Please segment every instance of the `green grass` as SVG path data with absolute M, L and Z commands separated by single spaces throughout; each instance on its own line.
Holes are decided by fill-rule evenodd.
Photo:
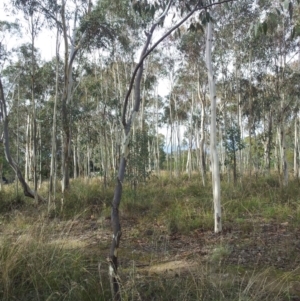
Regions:
M 95 260 L 91 260 L 80 246 L 75 248 L 62 243 L 60 239 L 56 242 L 49 239 L 54 235 L 53 229 L 47 229 L 47 226 L 41 221 L 37 221 L 35 225 L 28 227 L 25 231 L 21 231 L 16 235 L 6 237 L 1 241 L 0 248 L 0 288 L 1 300 L 90 300 L 107 300 L 108 296 L 107 294 L 108 290 L 103 289 L 104 283 L 100 284 L 100 280 Z M 104 286 L 108 287 L 107 282 Z
M 207 248 L 206 255 L 189 254 L 187 258 L 193 261 L 192 266 L 181 273 L 174 272 L 171 276 L 164 273 L 150 274 L 133 267 L 135 262 L 148 264 L 159 263 L 165 255 L 170 260 L 175 260 L 169 242 L 170 238 L 182 236 L 193 241 L 195 230 L 204 233 L 212 233 L 214 224 L 213 217 L 212 188 L 210 183 L 203 187 L 199 176 L 193 176 L 190 180 L 185 176 L 178 178 L 165 176 L 160 178 L 152 177 L 147 184 L 139 186 L 134 192 L 126 182 L 124 186 L 120 211 L 122 224 L 128 233 L 121 240 L 120 250 L 122 289 L 123 300 L 206 300 L 211 301 L 226 300 L 270 300 L 287 301 L 300 296 L 300 278 L 298 257 L 293 234 L 300 230 L 300 189 L 298 181 L 291 181 L 287 187 L 281 187 L 276 177 L 260 178 L 245 178 L 234 186 L 226 182 L 221 183 L 223 222 L 225 231 L 233 232 L 232 237 L 238 241 L 231 245 L 229 240 L 224 242 L 222 236 L 212 236 L 209 242 L 199 241 L 199 246 Z M 85 181 L 78 179 L 71 182 L 71 189 L 64 196 L 63 206 L 61 202 L 62 195 L 57 191 L 55 206 L 49 215 L 47 205 L 35 206 L 33 201 L 16 192 L 15 185 L 6 185 L 0 195 L 0 300 L 14 300 L 110 300 L 110 289 L 108 281 L 106 257 L 108 252 L 110 241 L 102 239 L 99 233 L 110 235 L 111 231 L 110 226 L 105 224 L 110 214 L 110 206 L 113 196 L 114 185 L 110 185 L 105 189 L 100 181 L 96 179 Z M 283 244 L 283 249 L 290 250 L 287 259 L 293 268 L 270 267 L 269 262 L 261 262 L 256 267 L 227 260 L 235 249 L 250 251 L 259 244 L 256 238 L 264 235 L 263 225 L 292 234 Z M 271 244 L 263 246 L 263 251 L 276 261 L 278 256 Z M 89 232 L 90 237 L 85 235 L 88 228 L 99 220 L 101 224 L 96 232 Z M 77 223 L 83 226 L 78 228 L 74 239 L 70 233 Z M 148 241 L 148 246 L 138 245 L 141 239 Z M 47 184 L 41 191 L 41 195 L 47 195 Z

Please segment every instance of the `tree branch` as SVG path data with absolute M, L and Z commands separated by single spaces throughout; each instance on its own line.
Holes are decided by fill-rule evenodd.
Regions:
M 129 100 L 129 97 L 131 93 L 135 79 L 137 73 L 143 62 L 152 51 L 167 37 L 175 30 L 179 27 L 199 9 L 205 10 L 215 5 L 227 3 L 237 1 L 235 0 L 226 0 L 199 7 L 202 3 L 202 0 L 199 0 L 192 11 L 178 23 L 168 31 L 150 48 L 144 55 L 136 66 L 132 75 L 131 79 L 127 93 L 125 97 L 124 104 L 122 120 L 123 125 L 126 126 L 126 121 L 124 115 L 124 108 L 127 109 L 127 105 Z M 166 12 L 164 12 L 160 18 L 164 16 Z M 158 22 L 156 22 L 155 25 L 156 26 Z

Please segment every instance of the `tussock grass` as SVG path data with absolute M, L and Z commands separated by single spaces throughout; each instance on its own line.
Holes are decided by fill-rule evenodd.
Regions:
M 300 299 L 300 274 L 293 237 L 283 243 L 283 248 L 290 251 L 289 259 L 294 269 L 271 267 L 269 262 L 261 262 L 256 266 L 243 265 L 228 260 L 233 252 L 238 256 L 235 245 L 224 244 L 221 237 L 215 237 L 215 242 L 210 242 L 205 260 L 197 255 L 189 255 L 190 262 L 182 272 L 174 270 L 172 275 L 162 272 L 149 274 L 142 272 L 134 265 L 135 259 L 152 263 L 153 257 L 157 261 L 159 254 L 167 254 L 170 250 L 170 238 L 182 235 L 188 237 L 196 231 L 212 233 L 213 227 L 212 187 L 210 182 L 203 188 L 199 175 L 195 175 L 190 179 L 185 175 L 179 178 L 164 175 L 160 178 L 154 176 L 145 184 L 140 184 L 135 192 L 128 183 L 124 183 L 120 212 L 126 223 L 131 223 L 129 233 L 134 241 L 148 235 L 150 249 L 145 248 L 142 254 L 132 253 L 130 246 L 133 241 L 121 241 L 121 249 L 125 243 L 133 264 L 122 263 L 122 251 L 121 255 L 122 300 L 171 300 L 246 301 L 273 300 L 284 301 Z M 65 193 L 63 205 L 61 206 L 62 195 L 57 191 L 55 206 L 49 217 L 47 205 L 35 206 L 34 201 L 17 194 L 14 185 L 7 185 L 0 194 L 0 230 L 2 234 L 0 238 L 0 299 L 5 301 L 12 300 L 110 300 L 110 290 L 107 275 L 104 250 L 107 254 L 110 242 L 100 243 L 98 247 L 91 248 L 85 240 L 68 236 L 69 230 L 79 220 L 90 229 L 99 219 L 103 224 L 100 228 L 107 232 L 106 218 L 110 216 L 110 206 L 113 196 L 114 185 L 109 185 L 105 189 L 99 179 L 82 180 L 77 178 L 71 182 L 71 190 Z M 282 231 L 289 230 L 296 234 L 300 226 L 300 189 L 298 181 L 291 181 L 287 187 L 282 187 L 276 177 L 258 178 L 243 178 L 236 186 L 222 181 L 222 200 L 223 222 L 225 231 L 233 231 L 232 237 L 245 234 L 246 240 L 240 243 L 240 251 L 257 245 L 255 239 L 264 235 L 263 228 L 272 229 L 284 224 Z M 272 251 L 272 245 L 263 245 L 262 252 L 268 253 L 272 259 L 277 260 L 277 253 Z M 41 189 L 41 195 L 47 195 L 47 182 Z M 100 261 L 102 267 L 99 273 L 98 266 Z M 165 248 L 160 247 L 164 242 Z M 122 271 L 122 264 L 126 266 Z
M 240 267 L 221 268 L 216 270 L 208 264 L 203 264 L 199 263 L 190 267 L 180 274 L 169 276 L 166 273 L 164 276 L 160 275 L 142 276 L 134 273 L 123 288 L 123 300 L 129 301 L 142 300 L 182 300 L 186 301 L 199 300 L 213 301 L 217 300 L 224 301 L 256 301 L 263 300 L 270 301 L 297 300 L 297 281 L 290 281 L 299 275 L 299 270 L 295 270 L 291 272 L 278 274 L 273 268 L 266 268 L 265 270 L 241 271 Z
M 66 238 L 63 230 L 60 236 L 60 240 L 54 241 L 50 241 L 54 234 L 53 229 L 49 229 L 49 225 L 40 220 L 30 227 L 26 227 L 25 231 L 20 231 L 15 235 L 11 235 L 2 239 L 0 245 L 0 290 L 1 300 L 108 300 L 108 295 L 103 287 L 108 285 L 100 278 L 95 261 L 93 264 L 83 248 L 77 245 L 75 248 L 63 243 Z

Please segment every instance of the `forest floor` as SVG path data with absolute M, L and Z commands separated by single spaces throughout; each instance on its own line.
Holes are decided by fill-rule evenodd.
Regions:
M 298 221 L 300 208 L 293 203 L 293 210 L 289 211 L 282 217 L 265 215 L 263 211 L 246 209 L 240 217 L 225 215 L 222 234 L 215 234 L 207 226 L 184 228 L 170 226 L 173 221 L 166 221 L 155 214 L 149 214 L 149 207 L 145 212 L 140 208 L 139 214 L 132 214 L 131 206 L 125 207 L 121 214 L 122 234 L 119 253 L 120 268 L 119 268 L 124 300 L 241 300 L 279 300 L 285 301 L 289 300 L 300 301 L 300 229 Z M 3 215 L 0 224 L 0 237 L 2 256 L 0 260 L 1 266 L 15 267 L 21 259 L 16 259 L 14 263 L 4 261 L 3 245 L 8 241 L 11 249 L 5 253 L 17 254 L 22 253 L 12 248 L 26 241 L 26 246 L 21 248 L 30 248 L 29 240 L 38 249 L 45 250 L 54 247 L 50 253 L 52 257 L 64 254 L 79 254 L 84 259 L 78 271 L 82 268 L 88 275 L 84 280 L 91 283 L 90 274 L 95 284 L 100 282 L 103 292 L 101 300 L 109 300 L 109 287 L 106 280 L 108 266 L 106 262 L 112 235 L 108 210 L 101 211 L 96 205 L 92 205 L 93 209 L 75 215 L 71 218 L 64 218 L 59 216 L 45 217 L 43 210 L 38 210 L 33 206 L 22 207 L 15 206 L 7 213 Z M 36 298 L 32 291 L 24 290 L 22 298 L 0 286 L 0 296 L 3 292 L 2 300 L 98 300 L 92 295 L 74 295 L 74 284 L 81 282 L 71 272 L 66 271 L 66 283 L 71 283 L 68 289 L 64 288 L 64 293 L 58 291 L 57 282 L 53 283 L 54 288 L 44 295 L 42 291 L 43 284 L 36 288 Z M 21 286 L 30 281 L 33 270 L 46 279 L 45 273 L 49 273 L 49 262 L 47 267 L 31 268 L 27 275 L 11 275 L 10 282 Z M 36 257 L 28 260 L 30 253 L 21 256 L 31 263 L 26 265 L 38 265 Z M 2 284 L 9 276 L 9 272 L 1 274 Z M 73 270 L 77 268 L 79 257 L 75 257 L 77 261 Z M 50 287 L 50 280 L 45 280 L 46 284 Z M 190 215 L 191 219 L 196 219 L 195 215 Z M 88 290 L 82 285 L 81 290 Z M 73 276 L 75 280 L 70 282 Z

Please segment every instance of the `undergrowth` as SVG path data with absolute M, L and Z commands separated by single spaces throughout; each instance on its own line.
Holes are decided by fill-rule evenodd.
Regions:
M 96 223 L 99 230 L 110 234 L 110 226 L 105 224 L 110 219 L 110 206 L 113 196 L 114 184 L 110 183 L 106 188 L 98 178 L 87 181 L 79 179 L 71 181 L 71 188 L 63 197 L 58 190 L 49 213 L 47 204 L 36 206 L 33 200 L 26 198 L 16 190 L 15 184 L 5 186 L 0 193 L 0 230 L 2 234 L 0 241 L 0 300 L 110 300 L 110 290 L 106 271 L 107 265 L 105 260 L 110 242 L 100 240 L 98 247 L 92 248 L 82 242 L 74 245 L 69 244 L 70 238 L 67 228 L 77 222 L 93 227 Z M 299 268 L 296 262 L 293 270 L 278 269 L 262 262 L 259 266 L 253 267 L 227 262 L 226 258 L 232 253 L 232 246 L 222 244 L 209 246 L 205 261 L 192 255 L 193 265 L 182 274 L 166 275 L 141 273 L 134 268 L 121 269 L 123 300 L 242 300 L 300 300 L 300 285 Z M 121 219 L 133 221 L 128 232 L 135 241 L 148 233 L 153 245 L 158 248 L 159 241 L 163 240 L 165 252 L 169 252 L 168 241 L 171 237 L 192 236 L 195 231 L 212 233 L 213 223 L 212 187 L 209 181 L 206 187 L 202 186 L 199 176 L 175 178 L 165 176 L 160 178 L 154 177 L 133 191 L 128 184 L 124 183 L 122 200 L 120 209 Z M 245 177 L 235 185 L 222 181 L 222 206 L 224 231 L 237 233 L 242 238 L 245 233 L 247 240 L 240 244 L 243 248 L 255 243 L 253 233 L 258 233 L 255 237 L 263 235 L 263 227 L 283 226 L 294 233 L 300 229 L 300 190 L 298 181 L 291 181 L 287 187 L 282 187 L 276 177 L 260 178 L 253 179 Z M 153 257 L 151 253 L 132 256 L 132 262 Z M 297 255 L 296 247 L 291 250 L 291 263 Z M 43 195 L 47 195 L 47 184 L 39 191 Z M 131 240 L 125 243 L 130 250 Z M 272 255 L 267 245 L 264 250 Z

